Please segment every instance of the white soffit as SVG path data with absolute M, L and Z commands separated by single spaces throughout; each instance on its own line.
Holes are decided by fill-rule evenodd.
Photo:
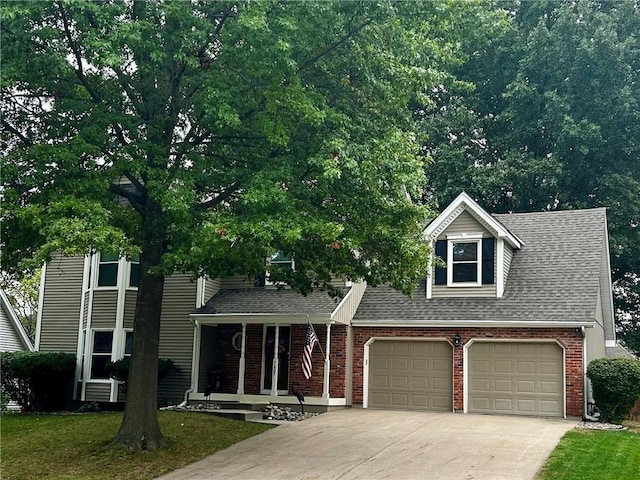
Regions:
M 518 249 L 522 248 L 523 242 L 514 235 L 498 221 L 483 209 L 466 193 L 462 192 L 443 212 L 426 227 L 425 232 L 425 237 L 435 239 L 464 211 L 468 212 L 480 223 L 497 237 L 505 239 L 513 248 Z

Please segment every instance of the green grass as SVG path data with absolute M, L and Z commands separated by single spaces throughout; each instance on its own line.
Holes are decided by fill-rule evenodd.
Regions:
M 625 480 L 640 479 L 640 432 L 631 429 L 626 431 L 615 431 L 583 430 L 575 429 L 566 433 L 536 478 L 540 480 Z
M 140 480 L 151 479 L 192 462 L 273 427 L 269 425 L 227 419 L 205 414 L 164 411 L 159 413 L 160 426 L 168 444 L 166 448 L 150 452 L 129 453 L 123 450 L 103 449 L 119 428 L 122 418 L 122 413 L 73 414 L 63 415 L 29 415 L 5 414 L 0 417 L 0 477 L 4 480 L 36 479 L 99 479 Z

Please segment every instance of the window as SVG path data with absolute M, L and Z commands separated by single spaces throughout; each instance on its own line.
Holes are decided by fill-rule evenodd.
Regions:
M 101 254 L 99 259 L 98 276 L 97 286 L 116 286 L 118 277 L 118 265 L 119 259 L 117 254 Z
M 131 331 L 126 331 L 125 334 L 125 342 L 124 357 L 129 357 L 132 355 L 133 349 L 133 332 Z
M 479 254 L 478 247 L 479 241 L 471 242 L 450 242 L 449 245 L 451 256 L 451 263 L 449 283 L 479 283 L 479 275 L 480 271 L 479 264 Z
M 495 283 L 494 266 L 495 252 L 494 254 L 495 241 L 494 237 L 482 238 L 477 235 L 464 235 L 446 240 L 437 240 L 434 253 L 445 263 L 446 267 L 436 267 L 434 283 L 438 285 L 459 286 L 477 286 Z
M 129 287 L 139 287 L 140 265 L 139 255 L 136 255 L 131 259 L 130 264 Z
M 293 257 L 290 255 L 283 254 L 282 252 L 277 252 L 276 254 L 272 255 L 268 262 L 269 268 L 276 267 L 274 270 L 275 275 L 277 277 L 278 271 L 295 270 L 295 263 Z M 274 285 L 281 282 L 271 281 L 270 278 L 269 271 L 266 272 L 265 285 Z
M 107 362 L 111 361 L 111 357 L 113 338 L 113 331 L 95 331 L 94 333 L 92 354 L 91 359 L 91 369 L 90 378 L 95 379 L 108 379 L 109 377 L 105 369 Z
M 114 335 L 113 331 L 93 331 L 93 347 L 91 357 L 91 362 L 90 379 L 108 379 L 109 377 L 105 369 L 106 364 L 111 361 Z M 133 331 L 125 331 L 124 357 L 131 357 L 133 350 Z

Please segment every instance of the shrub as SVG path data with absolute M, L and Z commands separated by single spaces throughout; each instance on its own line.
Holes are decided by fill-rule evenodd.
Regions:
M 105 368 L 107 373 L 111 378 L 116 380 L 126 385 L 128 381 L 130 362 L 130 357 L 125 357 L 125 358 L 112 362 L 107 362 Z M 159 382 L 168 376 L 171 372 L 179 372 L 180 370 L 173 360 L 160 358 L 158 361 L 158 382 Z
M 611 423 L 621 423 L 625 418 L 640 395 L 640 361 L 622 358 L 601 358 L 592 361 L 587 368 L 587 375 L 592 383 L 594 399 L 600 412 L 600 421 Z
M 17 402 L 24 411 L 52 411 L 64 408 L 66 391 L 74 376 L 76 361 L 75 355 L 63 353 L 23 352 L 2 352 L 0 356 L 0 368 L 2 372 L 0 383 L 2 389 L 8 397 Z

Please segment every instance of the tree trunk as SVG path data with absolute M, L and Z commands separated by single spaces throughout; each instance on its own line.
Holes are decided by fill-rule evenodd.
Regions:
M 166 444 L 158 422 L 157 396 L 158 382 L 158 367 L 161 309 L 164 283 L 164 276 L 154 271 L 154 267 L 159 266 L 163 251 L 162 245 L 156 242 L 143 251 L 140 257 L 140 275 L 133 334 L 133 347 L 123 421 L 119 430 L 112 440 L 110 447 L 132 450 L 153 450 L 161 447 Z

